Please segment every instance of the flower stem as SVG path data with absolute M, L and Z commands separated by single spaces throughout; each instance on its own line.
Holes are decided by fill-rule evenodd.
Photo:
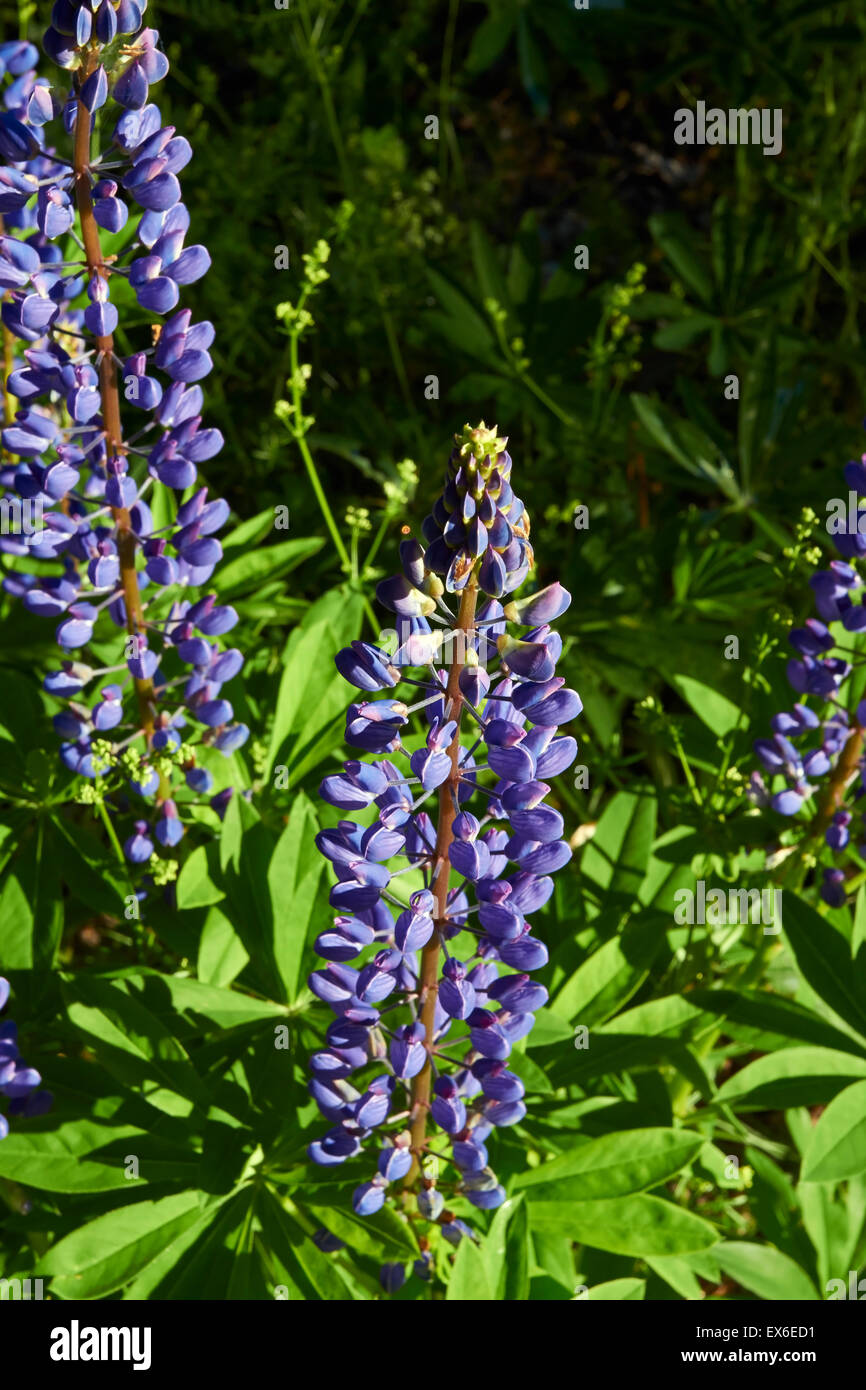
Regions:
M 414 1160 L 407 1181 L 411 1182 L 419 1171 L 419 1156 L 425 1143 L 427 1116 L 430 1102 L 435 1016 L 438 987 L 438 964 L 441 945 L 441 934 L 447 915 L 447 902 L 450 874 L 449 852 L 453 837 L 453 826 L 459 777 L 460 727 L 463 698 L 458 682 L 464 663 L 456 659 L 450 669 L 445 700 L 446 718 L 456 721 L 456 730 L 449 749 L 451 772 L 439 789 L 439 812 L 436 843 L 433 891 L 436 901 L 436 929 L 422 952 L 419 979 L 419 990 L 422 1001 L 420 1020 L 425 1028 L 425 1040 L 428 1056 L 424 1067 L 413 1080 L 411 1099 L 411 1138 Z M 473 575 L 462 594 L 456 629 L 469 633 L 474 627 L 478 591 L 477 578 Z M 456 653 L 466 649 L 458 642 L 453 646 Z
M 294 415 L 294 426 L 290 429 L 294 436 L 322 514 L 343 567 L 349 575 L 352 571 L 352 562 L 336 523 L 320 480 L 315 462 L 306 440 L 304 423 L 302 415 L 302 390 L 299 377 L 299 332 L 293 328 L 290 333 L 290 388 L 292 392 Z M 298 312 L 303 307 L 306 293 L 299 297 Z
M 90 185 L 90 165 L 92 118 L 85 104 L 79 100 L 77 107 L 73 162 L 75 190 L 89 275 L 107 279 L 97 223 L 94 216 Z M 97 337 L 97 362 L 107 460 L 124 454 L 113 335 Z M 131 636 L 144 632 L 144 621 L 136 569 L 136 543 L 128 508 L 111 508 L 117 531 L 117 544 L 127 621 L 127 630 Z M 149 746 L 154 730 L 154 687 L 151 679 L 134 678 L 142 726 Z M 81 80 L 85 80 L 99 60 L 92 54 Z

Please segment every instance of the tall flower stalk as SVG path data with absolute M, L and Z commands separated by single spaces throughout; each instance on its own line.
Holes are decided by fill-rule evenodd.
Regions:
M 489 1163 L 486 1141 L 494 1129 L 519 1123 L 525 1114 L 523 1082 L 507 1064 L 514 1045 L 530 1031 L 547 991 L 529 977 L 549 959 L 529 920 L 554 891 L 551 875 L 571 858 L 560 813 L 546 802 L 552 778 L 573 762 L 577 744 L 556 729 L 581 711 L 580 700 L 554 672 L 563 643 L 548 624 L 564 612 L 571 599 L 559 583 L 514 600 L 534 565 L 527 511 L 512 487 L 507 441 L 482 423 L 456 437 L 443 492 L 423 526 L 425 544 L 408 537 L 400 546 L 402 572 L 378 585 L 378 599 L 396 615 L 396 643 L 390 652 L 357 640 L 335 658 L 342 676 L 364 693 L 387 691 L 386 697 L 350 705 L 345 742 L 377 757 L 351 761 L 321 783 L 321 797 L 342 811 L 360 814 L 320 833 L 317 843 L 337 874 L 329 899 L 339 915 L 315 943 L 327 965 L 310 976 L 310 987 L 335 1013 L 324 1047 L 312 1057 L 311 1093 L 332 1128 L 308 1150 L 314 1162 L 333 1166 L 353 1157 L 379 1132 L 377 1171 L 355 1188 L 353 1203 L 358 1214 L 372 1214 L 395 1192 L 455 1244 L 469 1228 L 446 1204 L 441 1188 L 483 1210 L 500 1205 L 506 1194 Z M 413 734 L 409 718 L 417 709 L 427 718 L 427 735 Z M 409 705 L 391 693 L 401 680 L 415 689 Z M 450 1162 L 456 1177 L 443 1182 L 432 1158 Z
M 4 60 L 14 79 L 0 122 L 0 210 L 6 222 L 0 242 L 0 281 L 6 364 L 2 483 L 7 501 L 35 504 L 41 523 L 0 538 L 0 549 L 17 562 L 2 582 L 32 614 L 53 618 L 64 661 L 45 678 L 45 690 L 65 703 L 54 719 L 64 764 L 86 780 L 78 799 L 96 804 L 110 823 L 130 812 L 123 848 L 127 861 L 149 865 L 159 882 L 173 877 L 173 860 L 161 861 L 154 842 L 170 852 L 184 836 L 184 816 L 201 796 L 222 816 L 231 789 L 215 790 L 207 748 L 229 755 L 248 738 L 221 689 L 244 665 L 239 651 L 219 648 L 238 616 L 206 587 L 223 552 L 216 535 L 228 517 L 228 505 L 199 485 L 198 466 L 218 454 L 224 442 L 218 429 L 202 428 L 202 381 L 212 369 L 213 327 L 179 306 L 181 287 L 202 278 L 211 262 L 203 245 L 184 246 L 190 223 L 177 176 L 193 156 L 188 142 L 163 122 L 149 89 L 169 71 L 156 31 L 141 27 L 148 0 L 56 0 L 44 50 L 69 76 L 69 88 L 57 90 L 33 71 L 37 50 L 22 44 Z M 106 666 L 104 619 L 126 632 Z M 104 234 L 125 236 L 120 250 L 105 250 Z M 168 525 L 153 520 L 156 500 Z M 121 327 L 119 304 L 131 321 Z
M 755 751 L 772 781 L 769 787 L 759 773 L 753 774 L 750 792 L 752 800 L 796 821 L 802 835 L 791 865 L 801 871 L 823 845 L 835 855 L 845 852 L 854 834 L 859 855 L 866 858 L 866 816 L 861 812 L 855 823 L 855 804 L 866 786 L 866 701 L 852 677 L 865 662 L 857 647 L 858 635 L 866 631 L 866 590 L 857 564 L 866 556 L 866 506 L 856 498 L 866 496 L 866 455 L 846 465 L 844 475 L 854 515 L 837 516 L 834 506 L 828 525 L 839 557 L 813 573 L 810 580 L 816 614 L 790 630 L 788 639 L 794 653 L 787 663 L 787 680 L 797 698 L 790 709 L 776 714 L 771 721 L 772 736 L 755 741 Z M 829 907 L 844 905 L 850 885 L 843 868 L 833 863 L 823 867 L 820 894 Z

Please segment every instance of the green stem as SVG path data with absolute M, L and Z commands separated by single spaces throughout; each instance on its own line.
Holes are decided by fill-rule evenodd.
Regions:
M 440 148 L 440 174 L 441 186 L 444 192 L 447 170 L 449 147 L 452 156 L 455 172 L 462 172 L 458 145 L 449 112 L 449 105 L 452 64 L 459 0 L 450 0 L 445 37 L 443 45 L 439 95 L 440 115 L 440 124 L 447 133 L 447 138 L 442 141 Z
M 116 857 L 123 867 L 125 875 L 127 868 L 126 861 L 114 827 L 109 816 L 105 805 L 104 800 L 100 799 L 97 803 L 102 821 L 109 839 L 114 849 Z
M 294 424 L 291 428 L 303 460 L 316 498 L 344 569 L 348 574 L 352 573 L 351 558 L 336 524 L 319 477 L 316 465 L 306 440 L 302 412 L 302 393 L 299 376 L 299 355 L 298 351 L 299 335 L 297 329 L 292 329 L 290 335 L 290 379 L 294 412 Z M 302 309 L 306 296 L 306 291 L 299 297 L 298 310 Z
M 364 561 L 364 569 L 366 570 L 370 568 L 379 549 L 385 537 L 391 517 L 388 511 L 386 511 L 381 521 L 376 535 L 368 551 Z

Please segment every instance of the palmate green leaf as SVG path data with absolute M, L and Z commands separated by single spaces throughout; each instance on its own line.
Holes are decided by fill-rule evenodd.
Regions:
M 666 995 L 635 1006 L 607 1022 L 604 1026 L 604 1035 L 645 1033 L 653 1038 L 688 1040 L 703 1030 L 710 1031 L 713 1023 L 683 995 Z
M 125 1298 L 161 1300 L 262 1300 L 273 1296 L 259 1254 L 255 1247 L 256 1218 L 259 1205 L 257 1190 L 250 1186 L 220 1204 L 212 1207 L 167 1250 L 165 1256 L 153 1261 L 124 1293 Z
M 591 1078 L 632 1068 L 653 1067 L 666 1063 L 676 1066 L 703 1093 L 709 1097 L 711 1089 L 708 1079 L 686 1044 L 694 1035 L 711 1027 L 711 1022 L 683 996 L 665 996 L 625 1011 L 601 1026 L 591 1029 L 586 1049 L 557 1047 L 553 1061 L 547 1068 L 553 1084 L 583 1083 Z
M 689 1256 L 668 1255 L 647 1257 L 647 1263 L 650 1269 L 682 1298 L 689 1301 L 702 1299 L 704 1294 L 694 1269 L 688 1263 Z
M 187 1253 L 196 1250 L 206 1237 L 209 1230 L 218 1218 L 222 1205 L 222 1200 L 207 1208 L 195 1221 L 176 1237 L 164 1251 L 146 1265 L 138 1275 L 121 1290 L 122 1301 L 134 1301 L 155 1300 L 172 1297 L 170 1291 L 184 1276 L 187 1265 Z
M 707 727 L 721 738 L 736 727 L 740 718 L 740 712 L 737 706 L 716 690 L 693 678 L 683 675 L 678 675 L 673 678 L 674 687 Z
M 348 703 L 352 690 L 335 669 L 334 660 L 337 651 L 360 635 L 363 606 L 360 594 L 341 587 L 327 593 L 312 606 L 289 638 L 284 655 L 283 673 L 278 693 L 268 755 L 263 774 L 264 780 L 270 780 L 272 770 L 288 739 L 295 735 L 287 761 L 292 764 L 323 728 L 327 727 Z M 301 775 L 292 767 L 290 775 Z
M 708 990 L 697 989 L 689 992 L 690 1001 L 706 1011 L 724 1019 L 733 1037 L 753 1040 L 762 1036 L 767 1039 L 762 1050 L 769 1050 L 770 1045 L 779 1045 L 783 1039 L 814 1044 L 820 1047 L 849 1052 L 860 1057 L 866 1057 L 866 1047 L 794 1001 L 765 993 L 741 993 L 726 989 Z
M 796 1194 L 804 1228 L 817 1254 L 819 1288 L 826 1290 L 827 1280 L 841 1275 L 848 1276 L 846 1272 L 862 1263 L 855 1257 L 866 1223 L 866 1175 L 862 1174 L 834 1188 L 831 1184 L 800 1182 Z
M 838 1182 L 866 1171 L 866 1079 L 852 1084 L 836 1095 L 821 1115 L 813 1131 L 803 1157 L 801 1179 L 805 1182 Z
M 732 1105 L 737 1111 L 783 1109 L 801 1105 L 809 1106 L 826 1103 L 852 1080 L 866 1077 L 866 1059 L 820 1047 L 791 1047 L 759 1058 L 736 1073 L 720 1087 L 715 1097 L 715 1105 Z
M 645 1298 L 646 1281 L 638 1278 L 622 1278 L 596 1285 L 587 1289 L 586 1294 L 579 1297 L 576 1301 L 641 1301 Z
M 123 1186 L 122 1169 L 120 1173 L 121 1181 L 109 1180 L 108 1166 L 99 1161 L 87 1161 L 87 1154 L 110 1143 L 142 1137 L 146 1132 L 134 1125 L 104 1124 L 84 1119 L 59 1125 L 55 1130 L 25 1132 L 14 1128 L 0 1146 L 0 1177 L 50 1191 L 70 1192 L 83 1191 L 103 1191 L 115 1186 Z
M 662 835 L 656 840 L 645 877 L 638 894 L 640 902 L 671 917 L 677 905 L 676 893 L 683 888 L 695 884 L 689 862 L 677 862 L 677 844 L 681 841 L 688 841 L 694 836 L 691 827 L 679 825 Z
M 549 1094 L 554 1090 L 547 1075 L 527 1053 L 515 1049 L 509 1056 L 509 1069 L 519 1076 L 528 1092 Z
M 555 1188 L 559 1194 L 583 1201 L 626 1195 L 656 1186 L 672 1177 L 696 1157 L 704 1142 L 701 1136 L 683 1130 L 649 1127 L 609 1133 L 579 1144 L 568 1152 L 518 1175 L 515 1187 L 525 1190 L 531 1200 L 551 1200 L 552 1194 L 548 1189 Z
M 543 118 L 548 115 L 550 108 L 550 79 L 543 51 L 527 18 L 526 10 L 520 9 L 517 20 L 517 55 L 522 83 L 531 101 L 536 115 Z
M 197 961 L 197 973 L 201 981 L 216 986 L 228 986 L 240 974 L 249 961 L 250 957 L 231 921 L 219 907 L 213 906 L 207 914 L 201 932 Z
M 493 298 L 506 310 L 510 309 L 508 289 L 493 245 L 486 235 L 481 223 L 473 218 L 469 228 L 473 264 L 482 294 L 486 298 Z
M 507 1202 L 512 1209 L 507 1228 L 504 1257 L 504 1279 L 498 1287 L 499 1296 L 507 1301 L 524 1301 L 529 1298 L 531 1253 L 528 1212 L 525 1202 L 519 1199 L 516 1203 Z
M 215 1203 L 206 1193 L 186 1191 L 153 1201 L 146 1200 L 119 1207 L 98 1217 L 60 1240 L 38 1262 L 36 1273 L 52 1277 L 52 1294 L 63 1299 L 99 1299 L 121 1288 L 164 1252 L 202 1217 L 204 1210 Z
M 718 1242 L 718 1234 L 710 1223 L 679 1206 L 657 1197 L 643 1194 L 591 1201 L 535 1201 L 528 1192 L 530 1226 L 532 1230 L 566 1235 L 576 1242 L 613 1253 L 633 1256 L 666 1255 L 708 1249 Z
M 686 283 L 705 306 L 713 305 L 716 289 L 699 240 L 684 219 L 673 214 L 658 214 L 650 217 L 648 225 L 653 238 L 673 266 L 675 271 Z
M 6 970 L 33 968 L 33 917 L 27 895 L 18 874 L 8 870 L 4 873 L 0 895 L 0 957 Z
M 646 978 L 653 960 L 665 941 L 664 920 L 648 911 L 637 919 L 624 933 L 605 942 L 586 960 L 562 986 L 549 1006 L 561 1017 L 587 1025 L 603 1022 L 619 1009 L 637 990 Z
M 635 895 L 646 872 L 655 835 L 657 804 L 654 797 L 630 792 L 618 792 L 606 807 L 599 821 L 594 835 L 585 848 L 581 861 L 581 873 L 609 894 Z
M 231 558 L 234 550 L 253 546 L 264 539 L 274 527 L 275 512 L 273 507 L 268 507 L 234 527 L 231 532 L 224 536 L 221 541 L 225 557 Z
M 265 582 L 294 568 L 319 551 L 324 543 L 323 537 L 309 537 L 279 542 L 273 545 L 248 550 L 236 558 L 230 558 L 213 576 L 212 584 L 221 603 L 230 600 L 241 594 L 258 588 Z
M 574 1250 L 571 1242 L 565 1236 L 539 1231 L 530 1231 L 530 1240 L 534 1258 L 531 1273 L 534 1281 L 537 1276 L 542 1274 L 559 1285 L 571 1296 L 575 1286 L 575 1269 Z
M 465 61 L 466 70 L 473 74 L 479 74 L 485 71 L 500 55 L 511 37 L 516 18 L 516 9 L 507 9 L 502 13 L 490 13 L 478 26 L 473 35 L 468 55 Z
M 275 961 L 288 998 L 294 1000 L 298 993 L 300 968 L 309 926 L 316 903 L 316 895 L 326 861 L 316 848 L 315 839 L 319 826 L 313 805 L 302 791 L 293 798 L 289 823 L 278 841 L 268 868 L 268 883 L 273 921 Z
M 665 1064 L 675 1066 L 687 1076 L 695 1075 L 697 1063 L 686 1047 L 675 1039 L 654 1038 L 644 1034 L 609 1034 L 600 1030 L 594 1030 L 589 1037 L 590 1046 L 585 1049 L 558 1049 L 559 1054 L 548 1069 L 553 1086 L 574 1084 L 583 1085 L 594 1078 L 644 1068 L 656 1068 Z
M 146 1184 L 165 1182 L 177 1184 L 193 1181 L 198 1167 L 194 1155 L 188 1161 L 148 1159 L 140 1164 L 140 1177 L 128 1177 L 123 1158 L 95 1160 L 69 1151 L 58 1132 L 28 1133 L 13 1130 L 0 1145 L 0 1176 L 41 1190 L 58 1193 L 93 1193 L 120 1190 L 131 1192 Z M 106 1132 L 104 1142 L 115 1142 L 125 1131 L 133 1136 L 144 1132 L 119 1126 Z
M 233 796 L 229 802 L 223 821 L 219 842 L 219 856 L 220 882 L 224 881 L 223 877 L 229 869 L 237 871 L 240 864 L 242 843 L 245 833 L 260 823 L 260 817 L 255 807 L 243 797 Z
M 866 948 L 860 951 L 853 961 L 849 944 L 830 922 L 807 903 L 792 893 L 785 892 L 783 932 L 797 963 L 797 967 L 810 987 L 824 1003 L 861 1036 L 866 1040 Z
M 347 1285 L 333 1256 L 320 1251 L 301 1226 L 282 1206 L 277 1196 L 269 1190 L 264 1190 L 259 1210 L 263 1233 L 270 1254 L 276 1257 L 304 1299 L 310 1301 L 344 1301 L 351 1297 Z
M 852 954 L 856 956 L 862 946 L 866 945 L 866 885 L 861 884 L 857 892 L 855 903 L 854 920 L 851 941 Z
M 769 1245 L 743 1241 L 724 1241 L 714 1252 L 724 1272 L 762 1299 L 776 1301 L 801 1300 L 814 1301 L 819 1297 L 811 1279 L 791 1258 Z
M 640 422 L 652 440 L 690 474 L 723 494 L 729 501 L 741 506 L 746 505 L 735 475 L 727 458 L 720 455 L 718 447 L 705 432 L 690 421 L 676 417 L 657 402 L 644 395 L 633 393 L 630 399 Z
M 582 1202 L 626 1195 L 654 1187 L 671 1178 L 695 1158 L 703 1146 L 703 1137 L 686 1131 L 658 1127 L 614 1132 L 583 1143 L 550 1161 L 518 1175 L 514 1186 L 534 1202 L 573 1198 Z
M 482 1251 L 474 1241 L 465 1237 L 458 1246 L 447 1287 L 446 1301 L 496 1301 L 498 1281 L 491 1271 Z
M 223 908 L 250 959 L 250 981 L 255 988 L 282 1003 L 296 996 L 301 960 L 325 862 L 314 846 L 318 823 L 311 801 L 301 792 L 293 800 L 289 822 L 278 842 L 270 828 L 259 821 L 247 826 L 231 850 L 231 862 L 224 856 L 223 882 L 228 892 L 228 903 Z
M 174 1010 L 209 1020 L 223 1030 L 265 1020 L 285 1018 L 287 1012 L 284 1006 L 274 1002 L 254 998 L 238 990 L 214 986 L 192 978 L 157 974 L 137 977 L 133 974 L 127 977 L 133 984 L 138 977 L 146 988 L 151 985 L 157 993 L 162 990 L 168 991 Z
M 205 1089 L 180 1042 L 157 1016 L 126 992 L 122 982 L 78 975 L 73 979 L 65 978 L 62 985 L 69 1021 L 82 1032 L 110 1072 L 136 1085 L 149 1081 L 195 1104 L 205 1103 Z
M 124 868 L 110 855 L 110 851 L 92 830 L 85 826 L 54 818 L 49 851 L 62 880 L 72 894 L 92 912 L 102 912 L 109 916 L 123 917 L 126 895 L 132 891 L 132 885 Z
M 179 910 L 193 909 L 214 904 L 224 899 L 226 893 L 215 880 L 218 875 L 218 852 L 215 842 L 211 842 L 206 846 L 200 846 L 196 848 L 183 865 L 177 881 L 177 905 Z
M 481 1238 L 480 1251 L 485 1273 L 484 1287 L 493 1291 L 492 1296 L 498 1300 L 526 1300 L 529 1295 L 530 1248 L 527 1215 L 522 1194 L 508 1199 L 497 1209 L 487 1234 Z M 463 1240 L 459 1249 L 468 1242 Z
M 696 313 L 689 313 L 658 329 L 653 336 L 653 345 L 661 350 L 679 351 L 691 345 L 695 338 L 713 328 L 717 321 L 714 315 Z
M 0 959 L 5 969 L 26 969 L 34 965 L 49 968 L 53 965 L 61 937 L 64 917 L 63 897 L 58 869 L 57 837 L 53 822 L 41 814 L 25 833 L 23 842 L 3 876 L 3 886 L 0 892 Z
M 350 1194 L 344 1185 L 341 1191 L 325 1198 L 323 1188 L 316 1190 L 314 1202 L 304 1201 L 303 1206 L 319 1226 L 323 1226 L 359 1253 L 383 1260 L 416 1259 L 419 1252 L 408 1223 L 402 1220 L 391 1208 L 385 1207 L 372 1217 L 356 1217 L 346 1199 Z
M 493 331 L 464 291 L 450 282 L 442 273 L 429 265 L 425 268 L 433 290 L 444 312 L 427 311 L 425 321 L 436 336 L 440 336 L 463 356 L 468 356 L 488 366 L 498 366 L 500 356 Z
M 223 878 L 227 891 L 228 902 L 223 909 L 235 927 L 250 960 L 248 973 L 251 985 L 259 992 L 282 1002 L 286 996 L 276 959 L 275 929 L 267 876 L 276 843 L 272 830 L 257 819 L 243 831 L 232 862 L 225 865 Z

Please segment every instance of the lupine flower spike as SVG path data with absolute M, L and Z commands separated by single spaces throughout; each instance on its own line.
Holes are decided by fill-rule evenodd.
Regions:
M 866 555 L 866 505 L 858 504 L 856 521 L 832 517 L 830 529 L 839 556 L 810 577 L 816 613 L 788 635 L 795 654 L 787 663 L 787 679 L 797 699 L 791 708 L 772 717 L 772 737 L 757 740 L 753 746 L 765 769 L 777 783 L 774 792 L 759 773 L 753 773 L 749 796 L 756 804 L 768 806 L 785 817 L 795 817 L 804 809 L 813 815 L 808 838 L 841 853 L 855 835 L 860 855 L 866 855 L 866 814 L 860 813 L 855 824 L 851 806 L 866 790 L 866 700 L 848 695 L 848 680 L 861 661 L 849 662 L 845 656 L 829 654 L 851 642 L 866 629 L 866 592 L 857 565 Z M 837 866 L 824 867 L 820 896 L 831 906 L 842 906 L 846 900 L 845 872 Z M 866 497 L 866 457 L 849 463 L 844 470 L 845 485 L 854 493 Z
M 0 1021 L 0 1095 L 9 1100 L 8 1112 L 10 1116 L 36 1116 L 45 1113 L 51 1106 L 53 1098 L 50 1092 L 40 1090 L 41 1076 L 35 1069 L 27 1066 L 20 1056 L 17 1045 L 17 1030 L 14 1021 Z M 0 976 L 0 1013 L 4 1008 L 10 993 L 9 982 Z M 8 1135 L 9 1125 L 5 1115 L 0 1112 L 0 1141 Z
M 337 668 L 363 695 L 347 711 L 346 742 L 372 757 L 351 760 L 321 783 L 321 797 L 348 816 L 317 838 L 337 877 L 329 898 L 338 915 L 315 945 L 327 965 L 310 976 L 310 987 L 335 1013 L 324 1047 L 313 1056 L 310 1091 L 331 1128 L 308 1151 L 317 1164 L 340 1165 L 367 1146 L 377 1150 L 375 1166 L 354 1189 L 354 1210 L 361 1215 L 378 1211 L 391 1193 L 413 1193 L 418 1212 L 455 1245 L 470 1228 L 450 1210 L 426 1161 L 429 1154 L 450 1162 L 456 1177 L 446 1188 L 480 1209 L 494 1208 L 506 1197 L 488 1157 L 487 1141 L 495 1128 L 517 1124 L 525 1115 L 524 1085 L 508 1062 L 514 1044 L 529 1032 L 548 992 L 530 977 L 549 957 L 530 920 L 554 891 L 551 874 L 571 859 L 560 813 L 547 803 L 551 779 L 572 763 L 578 746 L 556 728 L 581 712 L 581 700 L 554 673 L 562 642 L 549 625 L 567 609 L 571 598 L 559 583 L 514 599 L 534 565 L 527 512 L 511 485 L 512 463 L 503 438 L 483 424 L 457 435 L 442 494 L 423 526 L 425 544 L 410 538 L 400 544 L 401 573 L 379 584 L 378 599 L 397 616 L 397 642 L 391 653 L 358 640 L 336 657 Z M 427 719 L 426 738 L 412 734 L 411 715 L 419 709 Z M 394 689 L 405 678 L 413 693 L 401 700 Z M 400 892 L 408 870 L 421 886 Z
M 64 765 L 89 781 L 89 800 L 110 797 L 113 813 L 134 800 L 123 849 L 132 864 L 149 864 L 157 845 L 172 850 L 184 833 L 184 798 L 210 796 L 213 774 L 197 762 L 196 746 L 210 745 L 227 755 L 248 737 L 221 689 L 243 666 L 239 651 L 219 648 L 238 616 L 206 587 L 223 553 L 216 535 L 228 517 L 228 505 L 198 484 L 198 467 L 220 452 L 220 431 L 202 426 L 202 381 L 212 369 L 213 327 L 179 306 L 182 287 L 205 275 L 211 260 L 203 245 L 185 245 L 190 223 L 177 176 L 193 156 L 188 141 L 165 124 L 148 94 L 169 69 L 155 30 L 141 28 L 148 0 L 57 0 L 44 42 L 47 55 L 71 76 L 67 90 L 35 75 L 36 49 L 27 43 L 0 46 L 7 84 L 0 122 L 0 285 L 4 336 L 23 353 L 6 380 L 1 481 L 7 503 L 29 508 L 40 522 L 0 539 L 0 548 L 19 562 L 3 584 L 32 614 L 53 620 L 63 661 L 45 677 L 45 689 L 64 704 L 54 721 Z M 123 359 L 117 354 L 118 286 L 153 323 L 142 329 L 140 312 L 123 332 L 142 341 Z M 104 642 L 112 624 L 125 633 L 109 666 L 90 654 L 91 642 Z M 122 252 L 105 253 L 101 234 L 125 234 Z M 154 498 L 172 522 L 164 526 L 154 521 Z M 210 802 L 223 815 L 226 791 Z M 106 139 L 94 149 L 96 122 Z

